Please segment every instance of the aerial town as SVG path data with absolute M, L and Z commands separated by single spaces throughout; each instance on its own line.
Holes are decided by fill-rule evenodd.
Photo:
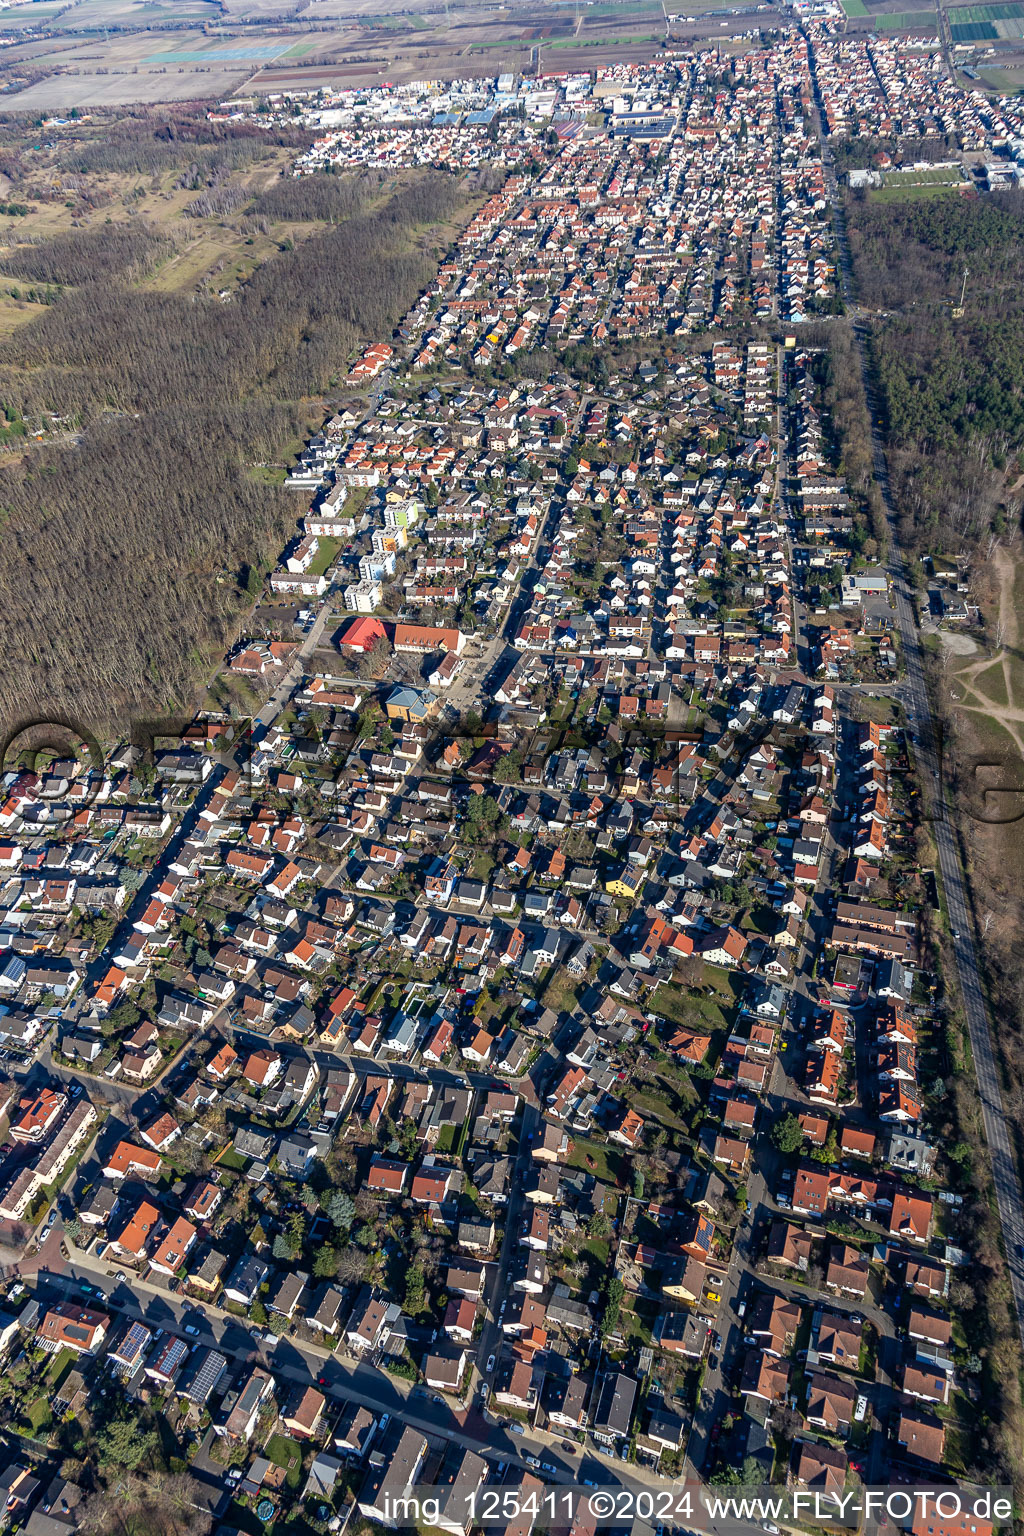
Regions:
M 0 805 L 2 1166 L 0 1319 L 5 1418 L 23 1451 L 0 1475 L 10 1529 L 60 1536 L 78 1528 L 77 1450 L 86 1421 L 124 1462 L 160 1433 L 195 1502 L 226 1530 L 365 1531 L 398 1524 L 390 1502 L 428 1485 L 465 1496 L 483 1487 L 769 1485 L 788 1490 L 981 1480 L 985 1415 L 965 1177 L 946 1125 L 949 1052 L 935 962 L 936 871 L 921 864 L 919 834 L 932 792 L 898 579 L 863 496 L 843 479 L 821 330 L 845 299 L 833 149 L 856 136 L 955 140 L 973 188 L 1024 180 L 1024 96 L 994 104 L 951 81 L 938 49 L 849 36 L 819 16 L 725 60 L 713 46 L 586 74 L 366 89 L 279 107 L 319 128 L 292 170 L 442 166 L 488 179 L 430 284 L 396 330 L 342 361 L 346 397 L 289 468 L 296 527 L 221 673 L 224 708 L 8 771 Z M 590 1536 L 599 1523 L 584 1505 L 544 1527 Z M 943 623 L 967 619 L 968 583 L 950 580 Z M 452 1501 L 438 1528 L 463 1536 L 478 1522 Z

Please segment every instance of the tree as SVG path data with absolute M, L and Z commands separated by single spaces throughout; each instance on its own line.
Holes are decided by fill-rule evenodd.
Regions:
M 333 1191 L 329 1197 L 325 1208 L 328 1217 L 337 1229 L 348 1232 L 356 1215 L 354 1200 L 349 1195 L 341 1191 Z
M 622 1301 L 625 1294 L 624 1284 L 618 1276 L 614 1275 L 608 1280 L 605 1290 L 605 1305 L 599 1330 L 602 1340 L 606 1339 L 616 1332 L 619 1323 Z
M 129 1471 L 135 1471 L 154 1454 L 158 1447 L 159 1438 L 155 1428 L 143 1429 L 136 1418 L 117 1418 L 112 1420 L 98 1433 L 97 1442 L 100 1462 L 111 1464 Z
M 798 1118 L 795 1113 L 790 1112 L 775 1123 L 771 1132 L 772 1142 L 779 1151 L 787 1154 L 791 1154 L 797 1151 L 803 1143 L 804 1135 Z
M 839 1153 L 839 1145 L 836 1131 L 834 1127 L 829 1131 L 826 1141 L 822 1146 L 813 1149 L 811 1155 L 813 1160 L 826 1165 L 832 1164 L 838 1161 Z
M 338 1257 L 337 1278 L 344 1283 L 351 1284 L 360 1283 L 365 1279 L 368 1267 L 367 1255 L 358 1247 L 353 1244 L 343 1249 Z
M 339 1264 L 339 1250 L 330 1244 L 322 1244 L 317 1250 L 313 1259 L 313 1273 L 316 1278 L 333 1278 L 338 1274 Z
M 419 1316 L 425 1311 L 427 1303 L 425 1276 L 423 1269 L 419 1264 L 414 1264 L 409 1267 L 406 1277 L 405 1300 L 405 1311 L 411 1316 Z

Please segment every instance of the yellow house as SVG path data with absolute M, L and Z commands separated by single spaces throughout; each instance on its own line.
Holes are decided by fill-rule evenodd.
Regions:
M 605 889 L 609 894 L 630 899 L 635 898 L 643 883 L 644 878 L 641 872 L 634 873 L 627 868 L 614 878 L 606 882 Z

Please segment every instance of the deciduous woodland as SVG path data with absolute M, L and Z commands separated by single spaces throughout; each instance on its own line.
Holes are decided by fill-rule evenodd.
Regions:
M 227 303 L 138 290 L 128 280 L 138 263 L 154 256 L 144 228 L 126 239 L 111 226 L 71 233 L 13 256 L 11 270 L 80 285 L 0 346 L 0 401 L 22 414 L 51 412 L 82 428 L 74 446 L 32 448 L 17 465 L 0 471 L 0 633 L 6 663 L 0 703 L 5 719 L 56 709 L 113 724 L 134 707 L 186 702 L 243 601 L 246 575 L 278 550 L 296 514 L 294 494 L 254 477 L 252 466 L 281 459 L 309 412 L 308 399 L 328 393 L 343 378 L 350 349 L 366 338 L 387 335 L 436 268 L 420 231 L 453 213 L 460 194 L 450 178 L 429 173 L 393 195 L 384 206 L 332 225 L 265 262 Z M 306 194 L 307 206 L 340 209 L 352 193 Z

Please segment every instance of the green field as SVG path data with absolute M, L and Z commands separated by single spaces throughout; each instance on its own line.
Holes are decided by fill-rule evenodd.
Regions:
M 883 182 L 886 187 L 901 187 L 905 189 L 916 184 L 927 186 L 950 186 L 963 184 L 964 178 L 958 167 L 937 167 L 921 170 L 897 170 L 884 173 Z
M 969 43 L 998 40 L 998 34 L 995 27 L 986 21 L 981 23 L 955 24 L 950 24 L 950 30 L 953 41 L 959 43 Z
M 938 32 L 938 17 L 934 11 L 921 11 L 923 12 L 896 13 L 880 15 L 876 18 L 877 25 L 884 30 L 911 30 Z
M 952 186 L 947 183 L 928 183 L 921 185 L 888 185 L 868 191 L 868 200 L 874 202 L 893 202 L 925 197 L 956 195 Z
M 865 17 L 870 14 L 863 0 L 842 0 L 842 7 L 847 17 Z
M 1002 3 L 990 4 L 975 4 L 950 8 L 949 15 L 951 24 L 990 23 L 1000 21 L 1024 19 L 1024 4 L 1019 0 L 1002 0 Z

